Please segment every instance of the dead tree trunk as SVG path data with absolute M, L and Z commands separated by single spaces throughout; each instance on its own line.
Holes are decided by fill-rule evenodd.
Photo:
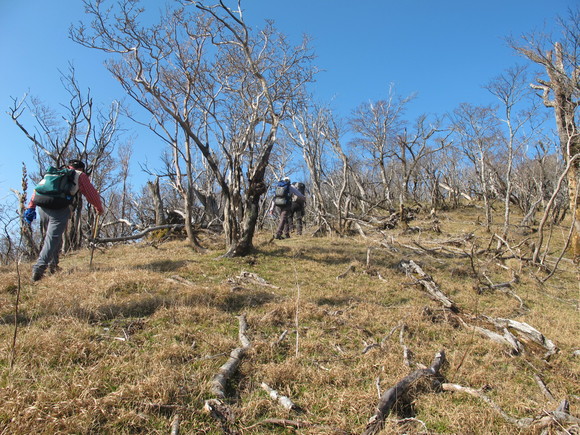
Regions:
M 164 210 L 163 203 L 160 192 L 159 181 L 159 177 L 155 177 L 155 181 L 148 181 L 147 184 L 151 194 L 153 201 L 154 205 L 155 225 L 164 225 L 166 222 Z
M 376 434 L 383 428 L 385 419 L 395 405 L 400 405 L 399 401 L 410 401 L 407 396 L 410 388 L 423 378 L 429 379 L 429 387 L 434 389 L 439 387 L 439 383 L 442 378 L 439 372 L 446 360 L 444 351 L 442 350 L 436 354 L 431 366 L 426 369 L 420 369 L 416 370 L 404 378 L 384 393 L 379 400 L 376 413 L 371 417 L 363 435 L 371 435 Z

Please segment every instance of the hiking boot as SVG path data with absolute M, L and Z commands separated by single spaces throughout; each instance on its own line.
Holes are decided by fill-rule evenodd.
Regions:
M 278 233 L 275 237 L 275 239 L 280 240 L 284 239 L 283 238 L 282 235 L 278 235 Z
M 50 264 L 52 265 L 49 265 L 49 272 L 50 274 L 54 274 L 60 272 L 61 270 L 60 266 L 54 264 Z
M 39 281 L 43 276 L 44 275 L 44 271 L 42 269 L 34 268 L 32 273 L 31 280 L 33 282 Z

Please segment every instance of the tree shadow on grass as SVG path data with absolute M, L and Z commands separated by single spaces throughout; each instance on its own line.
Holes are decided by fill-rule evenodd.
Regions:
M 25 311 L 20 311 L 17 320 L 17 325 L 25 325 L 30 324 L 44 317 L 55 316 L 69 316 L 92 323 L 110 320 L 118 318 L 137 318 L 150 316 L 155 313 L 157 309 L 163 306 L 167 306 L 173 302 L 169 298 L 157 295 L 148 295 L 148 296 L 121 302 L 104 304 L 96 306 L 75 306 L 64 308 L 60 311 L 56 312 L 52 310 L 39 315 L 30 316 Z M 14 314 L 7 314 L 0 317 L 0 324 L 14 324 Z
M 179 270 L 190 262 L 186 260 L 161 260 L 159 261 L 154 261 L 150 263 L 135 266 L 135 268 L 144 270 L 148 270 L 156 272 L 167 272 Z
M 20 326 L 28 323 L 32 320 L 31 319 L 26 313 L 21 310 L 18 314 L 16 318 L 16 324 Z M 10 313 L 0 316 L 0 325 L 9 324 L 14 325 L 15 323 L 15 317 L 14 313 Z
M 41 315 L 29 316 L 24 311 L 20 311 L 17 321 L 18 325 L 29 324 L 43 317 L 52 316 L 70 316 L 91 323 L 96 323 L 125 318 L 143 318 L 151 316 L 160 308 L 172 306 L 209 306 L 230 313 L 236 313 L 246 308 L 255 308 L 278 299 L 277 295 L 264 291 L 254 291 L 246 289 L 236 293 L 210 292 L 168 295 L 148 294 L 139 294 L 135 297 L 124 292 L 123 296 L 129 296 L 129 299 L 90 306 L 75 305 L 67 307 L 60 306 L 50 312 L 45 312 Z M 0 317 L 0 324 L 7 324 L 14 323 L 14 316 L 11 312 Z
M 273 301 L 273 300 L 277 299 L 277 296 L 267 292 L 261 291 L 255 291 L 257 292 L 245 293 L 235 293 L 227 296 L 216 306 L 226 312 L 238 312 L 245 308 L 253 308 L 258 307 Z
M 169 298 L 157 295 L 147 295 L 149 296 L 122 302 L 105 304 L 94 307 L 76 307 L 71 314 L 76 317 L 91 322 L 116 319 L 117 318 L 128 318 L 126 317 L 137 318 L 146 317 L 155 313 L 160 307 L 167 306 L 173 302 Z
M 330 265 L 350 264 L 353 260 L 353 253 L 346 251 L 342 252 L 331 248 L 312 247 L 296 249 L 288 247 L 282 247 L 280 246 L 273 250 L 267 250 L 256 249 L 256 252 L 265 257 L 287 257 L 288 259 L 299 258 L 300 260 L 304 260 Z M 357 257 L 364 258 L 363 254 L 357 254 Z
M 247 308 L 255 308 L 271 302 L 279 298 L 274 294 L 264 291 L 251 291 L 246 289 L 239 292 L 226 294 L 211 293 L 199 294 L 191 294 L 179 301 L 179 304 L 185 306 L 205 306 L 212 307 L 230 313 L 235 313 Z
M 320 306 L 324 305 L 337 306 L 347 306 L 355 302 L 359 302 L 361 299 L 350 297 L 344 297 L 330 298 L 325 297 L 317 299 L 316 304 Z

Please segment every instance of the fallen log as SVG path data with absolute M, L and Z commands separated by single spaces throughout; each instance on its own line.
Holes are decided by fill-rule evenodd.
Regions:
M 544 348 L 547 352 L 544 355 L 544 359 L 548 359 L 558 351 L 558 349 L 552 341 L 548 339 L 540 332 L 528 324 L 523 322 L 519 322 L 511 319 L 499 318 L 492 318 L 487 316 L 483 316 L 497 327 L 508 329 L 508 328 L 516 330 L 520 335 Z
M 467 329 L 472 330 L 485 337 L 486 337 L 495 342 L 509 347 L 512 355 L 518 355 L 522 352 L 523 348 L 521 344 L 508 330 L 504 328 L 504 334 L 502 335 L 488 329 L 475 325 L 471 325 L 467 323 L 459 316 L 456 317 L 462 325 Z
M 113 238 L 98 238 L 93 240 L 94 243 L 107 243 L 135 240 L 142 238 L 150 232 L 157 230 L 164 229 L 170 229 L 174 230 L 176 229 L 183 228 L 185 224 L 170 224 L 166 225 L 161 225 L 147 228 L 136 234 L 125 236 Z
M 252 345 L 246 336 L 247 324 L 244 314 L 238 317 L 239 321 L 239 338 L 242 344 L 242 346 L 235 349 L 230 353 L 230 357 L 227 362 L 222 365 L 219 370 L 217 375 L 214 376 L 211 383 L 211 393 L 220 398 L 225 398 L 225 392 L 227 381 L 233 376 L 240 364 L 242 359 L 246 352 Z
M 442 292 L 430 276 L 424 272 L 420 266 L 412 260 L 407 261 L 402 261 L 399 263 L 401 268 L 405 271 L 408 276 L 412 276 L 412 273 L 419 275 L 419 279 L 415 278 L 416 282 L 420 284 L 434 300 L 441 302 L 444 307 L 454 312 L 458 312 L 459 311 L 455 303 Z
M 438 386 L 437 378 L 441 377 L 439 371 L 446 360 L 444 351 L 440 350 L 435 356 L 434 360 L 429 368 L 416 370 L 404 378 L 395 385 L 386 391 L 381 397 L 377 405 L 376 413 L 370 418 L 363 435 L 370 435 L 377 434 L 383 428 L 385 420 L 393 408 L 408 392 L 410 388 L 423 378 L 427 378 L 431 380 L 431 388 Z

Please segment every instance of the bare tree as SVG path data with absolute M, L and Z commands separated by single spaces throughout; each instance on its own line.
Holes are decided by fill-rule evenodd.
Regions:
M 396 138 L 396 146 L 393 150 L 393 159 L 398 163 L 399 169 L 399 175 L 401 179 L 401 186 L 399 192 L 399 205 L 402 206 L 410 197 L 410 184 L 412 179 L 419 180 L 423 179 L 420 172 L 423 168 L 422 165 L 429 156 L 437 153 L 447 147 L 450 143 L 448 140 L 452 132 L 443 130 L 440 119 L 430 123 L 425 115 L 420 115 L 411 129 L 406 129 Z M 440 137 L 438 133 L 444 133 Z M 418 202 L 418 197 L 414 199 Z
M 352 130 L 357 135 L 352 146 L 370 154 L 370 164 L 378 168 L 385 195 L 389 203 L 393 201 L 393 177 L 390 171 L 390 163 L 397 151 L 398 140 L 404 133 L 405 123 L 402 116 L 407 105 L 413 97 L 402 98 L 396 95 L 394 88 L 391 85 L 387 100 L 381 100 L 360 105 L 353 113 L 349 122 Z
M 18 257 L 17 247 L 14 242 L 15 236 L 13 230 L 15 223 L 19 219 L 18 215 L 9 212 L 7 207 L 0 205 L 0 264 L 8 265 Z
M 533 106 L 517 111 L 518 105 L 529 96 L 529 92 L 526 88 L 527 79 L 526 68 L 521 66 L 517 66 L 507 69 L 504 73 L 498 76 L 485 86 L 488 91 L 498 98 L 502 106 L 503 114 L 500 118 L 508 130 L 504 179 L 505 183 L 504 194 L 504 224 L 502 233 L 502 237 L 505 241 L 508 234 L 510 222 L 510 218 L 513 189 L 513 179 L 514 161 L 519 149 L 527 143 L 527 138 L 521 134 L 523 128 L 535 114 L 535 108 Z
M 245 23 L 240 3 L 235 9 L 227 7 L 223 1 L 209 6 L 203 2 L 183 1 L 184 7 L 168 9 L 158 24 L 145 27 L 141 24 L 141 10 L 134 1 L 123 0 L 117 9 L 103 9 L 103 1 L 87 1 L 87 11 L 93 18 L 90 31 L 83 25 L 71 31 L 73 39 L 85 46 L 117 55 L 107 66 L 132 98 L 152 113 L 162 112 L 175 121 L 185 137 L 184 142 L 198 149 L 215 177 L 224 199 L 224 227 L 227 249 L 226 256 L 247 255 L 253 248 L 252 243 L 261 196 L 266 192 L 264 177 L 281 122 L 287 119 L 297 98 L 301 96 L 300 88 L 312 79 L 313 71 L 309 64 L 312 58 L 306 42 L 294 48 L 269 22 L 260 32 L 252 32 Z
M 536 83 L 531 85 L 533 89 L 537 90 L 545 106 L 553 109 L 555 117 L 561 152 L 564 162 L 569 169 L 567 173 L 569 202 L 574 227 L 571 244 L 575 261 L 580 261 L 580 207 L 577 201 L 580 160 L 576 157 L 580 152 L 580 137 L 576 117 L 576 110 L 580 102 L 580 70 L 579 65 L 580 43 L 580 8 L 570 9 L 567 18 L 558 18 L 558 24 L 562 32 L 556 40 L 549 34 L 537 32 L 523 36 L 521 41 L 509 40 L 513 49 L 543 69 L 548 79 L 537 77 Z
M 148 181 L 147 185 L 151 193 L 154 205 L 155 217 L 155 225 L 162 225 L 166 223 L 163 202 L 160 192 L 159 177 L 155 177 L 155 181 Z
M 490 189 L 491 185 L 491 163 L 493 154 L 501 139 L 501 134 L 498 126 L 498 122 L 494 115 L 493 107 L 483 107 L 462 103 L 453 113 L 453 128 L 459 139 L 461 150 L 472 164 L 479 183 L 478 193 L 483 198 L 485 213 L 485 225 L 488 232 L 492 223 L 492 213 L 491 200 L 493 195 Z
M 315 225 L 320 229 L 326 231 L 330 230 L 331 226 L 328 220 L 328 215 L 323 186 L 325 167 L 330 158 L 328 154 L 328 125 L 330 113 L 328 108 L 314 106 L 304 108 L 293 115 L 291 128 L 287 128 L 287 133 L 293 143 L 300 149 L 310 177 L 309 198 L 310 207 L 314 212 Z
M 119 147 L 118 152 L 118 156 L 120 171 L 119 175 L 121 180 L 121 184 L 120 215 L 121 219 L 126 219 L 127 216 L 130 191 L 129 179 L 130 167 L 130 162 L 132 155 L 132 148 L 130 144 L 126 144 Z

